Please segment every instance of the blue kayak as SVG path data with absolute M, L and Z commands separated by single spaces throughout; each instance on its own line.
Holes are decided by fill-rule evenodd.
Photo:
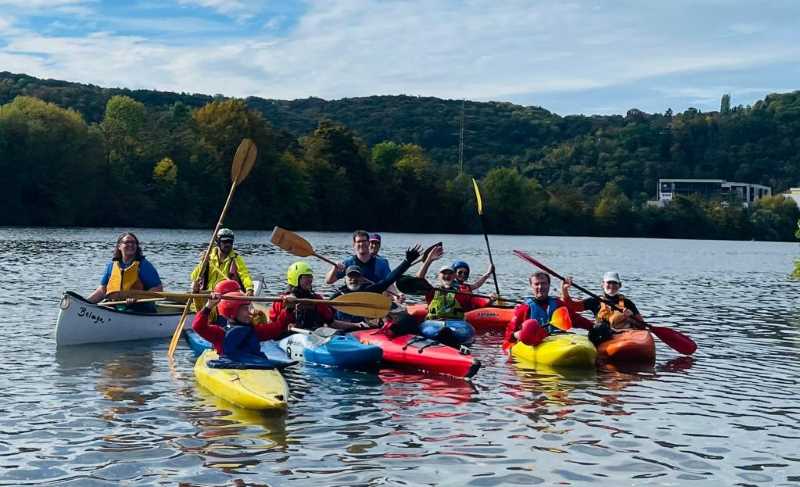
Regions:
M 261 351 L 271 360 L 288 364 L 301 360 L 310 363 L 347 368 L 367 368 L 377 366 L 382 359 L 382 350 L 379 346 L 363 344 L 349 335 L 335 335 L 323 338 L 312 333 L 308 335 L 298 333 L 285 338 L 279 342 L 270 340 L 261 342 Z M 201 355 L 203 351 L 212 347 L 211 343 L 207 341 L 191 330 L 187 330 L 183 333 L 189 345 L 197 356 Z
M 298 361 L 290 359 L 287 355 L 278 345 L 276 341 L 262 341 L 260 349 L 267 357 L 269 362 L 274 363 L 276 368 L 281 368 L 295 363 Z M 203 338 L 192 330 L 184 330 L 184 338 L 196 356 L 200 356 L 205 350 L 213 348 L 211 343 Z
M 461 320 L 451 320 L 427 320 L 421 323 L 420 328 L 420 333 L 427 338 L 434 339 L 442 343 L 453 346 L 471 343 L 474 339 L 475 331 L 473 327 L 465 321 Z
M 365 368 L 376 367 L 382 359 L 382 349 L 375 345 L 364 344 L 352 336 L 336 334 L 326 337 L 322 337 L 313 333 L 308 334 L 296 333 L 283 339 L 278 342 L 279 347 L 293 360 L 303 360 L 311 363 L 348 368 Z

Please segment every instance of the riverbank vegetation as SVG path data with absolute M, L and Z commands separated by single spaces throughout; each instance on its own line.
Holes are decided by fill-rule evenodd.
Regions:
M 238 193 L 227 223 L 237 228 L 269 228 L 276 224 L 295 229 L 348 230 L 359 227 L 388 231 L 429 232 L 478 232 L 470 177 L 481 181 L 489 225 L 492 233 L 792 240 L 800 212 L 794 202 L 778 196 L 763 199 L 748 209 L 731 200 L 679 197 L 662 208 L 646 204 L 655 197 L 658 178 L 715 178 L 770 185 L 776 193 L 800 182 L 800 92 L 771 95 L 748 108 L 723 102 L 719 112 L 703 113 L 693 108 L 682 113 L 647 114 L 634 109 L 623 116 L 558 116 L 540 108 L 500 103 L 464 102 L 459 101 L 401 96 L 385 96 L 327 101 L 316 99 L 282 101 L 251 98 L 244 100 L 160 92 L 111 89 L 0 73 L 0 168 L 5 176 L 6 211 L 0 214 L 1 225 L 39 225 L 209 227 L 229 187 L 228 174 L 233 152 L 243 137 L 252 137 L 260 150 L 255 169 Z M 462 112 L 465 126 L 463 168 L 459 167 L 458 150 Z

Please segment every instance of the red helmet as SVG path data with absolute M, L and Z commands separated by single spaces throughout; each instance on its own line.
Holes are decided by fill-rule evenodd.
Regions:
M 240 307 L 249 305 L 251 301 L 245 300 L 240 300 L 222 299 L 217 307 L 219 315 L 231 320 L 235 320 Z M 245 296 L 245 294 L 240 291 L 225 293 L 225 296 Z
M 237 281 L 229 279 L 221 281 L 214 287 L 214 292 L 220 294 L 224 294 L 237 291 L 241 291 L 241 287 Z
M 539 344 L 547 336 L 547 332 L 540 326 L 538 321 L 534 319 L 528 319 L 523 322 L 519 334 L 519 341 L 527 345 L 534 346 Z

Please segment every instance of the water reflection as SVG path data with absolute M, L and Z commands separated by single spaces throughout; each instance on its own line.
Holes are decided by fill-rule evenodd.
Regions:
M 527 293 L 526 276 L 532 271 L 509 253 L 514 247 L 530 250 L 549 265 L 591 288 L 609 267 L 622 271 L 628 292 L 646 316 L 659 316 L 657 323 L 684 331 L 699 343 L 695 358 L 683 358 L 659 341 L 656 366 L 641 368 L 612 366 L 584 372 L 524 368 L 504 361 L 498 334 L 479 335 L 472 352 L 484 365 L 471 382 L 404 371 L 350 372 L 302 364 L 285 371 L 291 392 L 288 413 L 277 417 L 240 410 L 196 387 L 191 353 L 181 344 L 173 364 L 166 359 L 167 340 L 56 349 L 52 334 L 61 294 L 66 288 L 85 294 L 94 289 L 110 254 L 110 243 L 123 229 L 0 229 L 0 267 L 9 277 L 0 284 L 0 310 L 7 322 L 0 332 L 6 351 L 0 381 L 9 394 L 0 395 L 0 485 L 97 485 L 143 484 L 223 485 L 260 483 L 271 485 L 447 485 L 574 484 L 675 485 L 797 485 L 800 460 L 794 452 L 800 436 L 797 379 L 800 375 L 800 318 L 794 300 L 800 284 L 786 279 L 798 246 L 767 243 L 491 236 L 501 290 L 511 297 Z M 199 251 L 207 242 L 207 231 L 135 230 L 169 289 L 183 288 Z M 286 267 L 297 259 L 269 245 L 269 232 L 237 232 L 237 243 L 254 275 L 266 276 L 269 292 L 282 291 Z M 393 264 L 401 260 L 403 248 L 418 240 L 445 242 L 447 261 L 460 257 L 479 267 L 485 259 L 483 236 L 384 234 L 383 252 Z M 349 234 L 310 233 L 305 236 L 323 253 L 337 259 L 350 253 Z M 323 275 L 329 267 L 312 259 L 315 274 Z

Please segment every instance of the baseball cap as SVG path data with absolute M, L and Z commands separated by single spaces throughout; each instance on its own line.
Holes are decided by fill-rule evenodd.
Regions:
M 451 273 L 455 272 L 453 268 L 451 266 L 447 266 L 447 265 L 441 267 L 438 272 L 440 273 L 445 272 L 451 272 Z
M 374 241 L 381 242 L 381 238 L 380 234 L 374 233 L 370 235 L 369 240 L 370 241 Z
M 345 275 L 355 274 L 362 275 L 362 273 L 361 268 L 357 265 L 352 265 L 346 268 Z

